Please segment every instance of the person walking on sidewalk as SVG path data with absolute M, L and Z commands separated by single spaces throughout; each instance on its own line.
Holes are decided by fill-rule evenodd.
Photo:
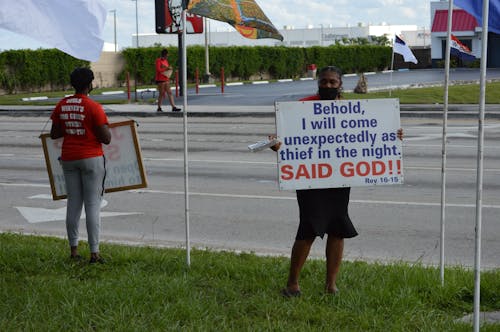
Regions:
M 168 49 L 162 49 L 160 57 L 156 59 L 155 64 L 156 71 L 155 78 L 157 84 L 158 94 L 157 108 L 157 112 L 163 112 L 161 106 L 166 93 L 168 95 L 168 99 L 172 107 L 172 111 L 175 112 L 181 111 L 181 109 L 176 107 L 174 99 L 171 91 L 170 84 L 170 77 L 172 74 L 172 68 L 169 64 L 167 59 L 168 53 Z
M 90 263 L 101 263 L 105 261 L 100 257 L 99 246 L 100 218 L 101 201 L 104 192 L 105 168 L 105 161 L 102 144 L 110 144 L 111 136 L 108 119 L 101 105 L 87 96 L 92 89 L 93 73 L 89 68 L 77 68 L 70 75 L 71 84 L 75 90 L 75 94 L 61 100 L 56 106 L 51 116 L 52 124 L 50 134 L 51 139 L 63 138 L 61 160 L 67 191 L 67 202 L 66 225 L 71 254 L 69 258 L 77 260 L 82 258 L 78 253 L 79 223 L 83 206 L 85 207 L 87 234 L 91 254 Z

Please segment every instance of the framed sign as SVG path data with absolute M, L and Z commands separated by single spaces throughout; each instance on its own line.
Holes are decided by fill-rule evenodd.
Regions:
M 397 184 L 403 183 L 402 150 L 402 142 L 397 137 L 397 131 L 400 127 L 399 99 L 371 99 L 369 100 L 352 100 L 281 102 L 276 102 L 276 122 L 278 139 L 283 143 L 277 153 L 279 185 L 281 190 L 307 189 Z
M 147 187 L 147 182 L 145 174 L 140 147 L 135 128 L 135 122 L 131 120 L 110 124 L 109 126 L 111 133 L 111 141 L 109 145 L 103 145 L 104 153 L 106 160 L 106 169 L 105 192 L 114 192 Z M 66 198 L 66 188 L 63 170 L 60 160 L 63 138 L 52 140 L 49 133 L 40 135 L 53 198 L 57 200 Z

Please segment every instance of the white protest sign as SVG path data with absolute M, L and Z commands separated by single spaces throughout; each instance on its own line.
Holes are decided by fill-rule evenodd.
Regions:
M 113 123 L 109 125 L 111 133 L 111 141 L 109 145 L 103 145 L 106 164 L 105 192 L 113 192 L 147 187 L 147 184 L 142 159 L 140 147 L 135 129 L 135 125 L 134 121 L 124 121 L 117 123 Z M 66 198 L 66 188 L 63 170 L 59 159 L 61 152 L 63 138 L 52 140 L 49 134 L 43 134 L 41 136 L 44 153 L 52 194 L 54 200 Z
M 278 139 L 283 143 L 278 151 L 278 173 L 280 190 L 286 190 L 398 184 L 403 183 L 402 142 L 397 137 L 397 131 L 400 127 L 399 106 L 399 99 L 372 99 L 368 100 L 356 100 L 276 102 L 276 122 Z

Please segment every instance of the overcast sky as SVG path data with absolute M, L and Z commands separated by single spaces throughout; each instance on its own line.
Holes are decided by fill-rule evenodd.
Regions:
M 353 26 L 359 23 L 377 25 L 383 22 L 392 25 L 415 25 L 429 29 L 430 23 L 430 1 L 406 0 L 266 0 L 257 0 L 257 2 L 276 27 L 281 30 L 286 24 L 297 28 L 304 28 L 310 25 L 318 27 L 322 24 L 323 26 L 344 27 L 348 25 Z M 119 49 L 132 46 L 132 36 L 136 31 L 136 2 L 132 0 L 101 0 L 108 10 L 116 10 L 117 24 L 117 37 Z M 47 46 L 31 39 L 0 29 L 0 50 L 30 48 L 30 49 L 47 48 Z M 154 0 L 137 0 L 139 34 L 155 32 Z M 109 12 L 106 22 L 103 37 L 106 43 L 114 43 L 114 24 L 113 13 Z M 211 21 L 211 31 L 233 30 L 228 24 Z

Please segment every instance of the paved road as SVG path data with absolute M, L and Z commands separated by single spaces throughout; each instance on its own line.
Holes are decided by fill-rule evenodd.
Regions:
M 209 117 L 191 117 L 189 127 L 191 230 L 191 241 L 194 246 L 288 255 L 297 226 L 298 210 L 293 192 L 279 192 L 276 181 L 276 160 L 273 152 L 249 153 L 246 146 L 274 131 L 274 119 L 270 117 Z M 346 259 L 391 261 L 396 260 L 437 264 L 439 260 L 441 121 L 428 118 L 402 118 L 406 136 L 404 143 L 404 162 L 405 184 L 398 186 L 352 188 L 351 216 L 361 236 L 346 242 Z M 107 194 L 103 211 L 102 236 L 104 240 L 156 245 L 183 246 L 185 233 L 184 229 L 182 118 L 161 116 L 138 118 L 138 128 L 149 184 L 148 189 Z M 47 116 L 33 117 L 3 116 L 0 125 L 0 229 L 4 230 L 64 236 L 64 201 L 51 201 L 47 176 L 38 137 L 47 120 Z M 472 266 L 474 257 L 476 120 L 452 119 L 450 123 L 447 193 L 446 263 Z M 500 121 L 490 119 L 486 124 L 482 265 L 486 268 L 500 267 L 500 225 L 498 218 L 500 195 L 499 156 Z M 322 257 L 324 242 L 319 240 L 313 249 L 313 255 Z M 124 120 L 122 116 L 111 114 L 112 122 Z

